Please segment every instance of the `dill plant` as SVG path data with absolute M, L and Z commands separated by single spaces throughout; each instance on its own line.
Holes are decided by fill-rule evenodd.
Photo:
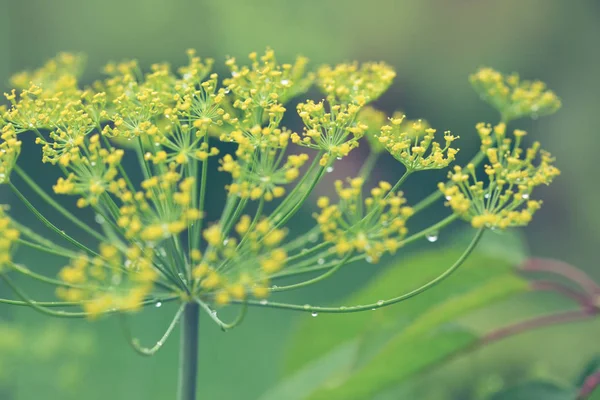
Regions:
M 321 67 L 309 73 L 306 58 L 298 57 L 293 64 L 279 64 L 270 48 L 262 55 L 250 54 L 248 65 L 240 65 L 231 57 L 225 63 L 231 74 L 222 80 L 212 71 L 213 61 L 188 50 L 189 64 L 174 71 L 166 64 L 155 64 L 145 74 L 134 60 L 105 66 L 106 78 L 84 88 L 79 85 L 83 56 L 62 53 L 38 70 L 17 74 L 11 81 L 15 89 L 5 95 L 9 103 L 1 111 L 0 180 L 62 243 L 57 243 L 17 222 L 6 205 L 0 209 L 0 275 L 18 299 L 0 299 L 2 303 L 24 305 L 51 316 L 95 319 L 106 314 L 125 314 L 173 301 L 180 306 L 162 338 L 149 349 L 130 337 L 132 346 L 144 356 L 157 352 L 181 319 L 182 323 L 179 399 L 195 399 L 199 311 L 204 310 L 224 330 L 239 324 L 249 306 L 271 307 L 317 313 L 344 313 L 375 309 L 400 302 L 427 290 L 453 273 L 470 254 L 485 230 L 527 225 L 542 202 L 529 198 L 534 187 L 550 183 L 560 172 L 537 142 L 527 149 L 522 147 L 523 130 L 507 131 L 507 124 L 518 118 L 554 113 L 561 101 L 539 81 L 521 81 L 517 75 L 505 75 L 486 67 L 471 75 L 471 83 L 480 96 L 500 112 L 498 124 L 478 123 L 475 129 L 481 141 L 480 151 L 464 166 L 453 165 L 459 148 L 453 147 L 458 137 L 447 131 L 440 133 L 423 120 L 409 120 L 399 112 L 390 117 L 367 105 L 388 89 L 396 73 L 386 63 L 352 63 Z M 458 218 L 469 222 L 475 230 L 473 239 L 458 259 L 442 275 L 411 292 L 371 304 L 349 307 L 325 307 L 281 303 L 267 299 L 272 293 L 300 288 L 330 277 L 346 264 L 365 260 L 372 263 L 423 237 L 433 240 L 438 232 Z M 364 136 L 371 151 L 358 176 L 335 182 L 336 198 L 316 198 L 315 227 L 289 240 L 286 226 L 334 164 L 360 145 Z M 62 177 L 53 185 L 54 196 L 48 193 L 17 164 L 22 141 L 33 139 L 41 147 L 42 161 L 60 170 Z M 400 190 L 403 183 L 419 171 L 449 168 L 448 178 L 429 196 L 411 207 Z M 12 259 L 17 246 L 64 257 L 65 265 L 56 277 L 43 275 L 40 267 L 28 268 Z M 227 195 L 220 219 L 210 221 L 205 214 L 206 199 L 220 182 L 208 185 L 209 159 L 218 158 L 218 169 L 230 176 L 224 187 Z M 403 174 L 396 183 L 380 182 L 370 189 L 365 186 L 379 156 L 387 152 L 396 159 Z M 11 274 L 21 274 L 55 286 L 60 301 L 35 300 L 12 282 Z M 418 233 L 409 234 L 408 222 L 437 201 L 444 201 L 451 211 L 447 217 Z M 325 98 L 301 101 L 296 110 L 305 127 L 296 133 L 280 125 L 289 101 L 302 95 L 315 84 Z M 63 206 L 59 196 L 75 196 L 78 207 L 93 210 L 97 224 L 89 225 Z M 53 215 L 43 215 L 33 203 L 45 202 L 73 224 L 67 233 L 52 222 Z M 233 322 L 221 321 L 214 309 L 231 305 L 239 307 L 239 317 Z M 122 161 L 130 157 L 138 160 L 141 183 L 129 177 Z M 235 152 L 223 154 L 220 142 L 234 143 Z M 81 234 L 99 243 L 92 249 L 82 243 Z M 16 185 L 28 187 L 37 197 L 30 200 Z M 284 286 L 273 284 L 282 278 L 298 280 Z

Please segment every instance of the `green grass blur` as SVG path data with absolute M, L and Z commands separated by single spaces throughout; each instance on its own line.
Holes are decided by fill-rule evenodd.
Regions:
M 9 75 L 22 69 L 36 67 L 60 51 L 86 52 L 89 63 L 83 80 L 89 82 L 99 77 L 100 66 L 111 60 L 138 58 L 143 65 L 166 60 L 175 65 L 185 62 L 185 48 L 196 48 L 202 57 L 215 57 L 219 66 L 227 54 L 244 58 L 248 52 L 271 46 L 282 61 L 300 53 L 309 57 L 313 65 L 351 60 L 384 60 L 396 68 L 398 75 L 392 88 L 375 105 L 389 112 L 400 108 L 412 118 L 427 118 L 434 127 L 460 135 L 463 161 L 477 148 L 474 126 L 477 121 L 495 121 L 495 115 L 471 90 L 466 77 L 479 66 L 488 65 L 505 72 L 517 71 L 526 79 L 540 78 L 563 99 L 563 108 L 552 117 L 515 122 L 555 155 L 562 174 L 552 187 L 539 191 L 545 205 L 525 232 L 533 255 L 558 258 L 583 268 L 600 282 L 596 251 L 600 236 L 600 187 L 597 176 L 600 139 L 594 120 L 600 106 L 600 1 L 505 0 L 501 1 L 455 0 L 378 0 L 280 1 L 106 0 L 93 2 L 56 0 L 0 0 L 0 89 L 6 89 Z M 114 317 L 94 322 L 49 320 L 30 310 L 1 306 L 0 311 L 0 400 L 60 399 L 125 400 L 174 398 L 177 358 L 177 339 L 171 340 L 155 358 L 141 358 L 129 348 Z M 205 317 L 201 321 L 200 391 L 205 399 L 256 399 L 279 379 L 289 332 L 295 328 L 299 314 L 268 310 L 253 310 L 240 328 L 224 334 Z M 548 375 L 574 375 L 583 361 L 598 352 L 599 323 L 560 327 L 502 343 L 457 367 L 461 373 L 447 383 L 449 393 L 462 393 L 457 387 L 469 387 L 473 373 L 501 373 L 515 365 L 538 369 Z M 326 302 L 348 294 L 379 267 L 356 265 L 341 273 L 338 279 L 289 296 L 292 301 Z M 147 344 L 159 337 L 174 311 L 166 305 L 133 318 L 135 330 Z M 554 297 L 536 297 L 522 303 L 511 302 L 477 317 L 479 322 L 562 306 Z M 40 163 L 36 146 L 26 145 L 20 164 L 48 189 L 57 177 Z M 441 175 L 429 174 L 407 185 L 408 199 L 415 201 L 432 191 Z M 355 174 L 365 153 L 361 147 L 348 161 L 344 160 L 330 176 L 334 178 Z M 59 265 L 59 260 L 32 253 L 19 256 L 52 275 Z M 394 160 L 387 158 L 378 164 L 377 177 L 394 181 L 402 171 Z M 52 289 L 23 281 L 18 282 L 37 298 L 50 298 Z M 221 198 L 222 183 L 216 182 L 209 202 L 215 214 Z M 0 188 L 0 203 L 15 203 L 7 191 Z M 0 287 L 0 296 L 9 296 L 6 287 Z M 309 220 L 311 210 L 306 209 L 303 220 Z M 326 183 L 317 190 L 329 191 Z M 15 204 L 18 213 L 26 212 Z

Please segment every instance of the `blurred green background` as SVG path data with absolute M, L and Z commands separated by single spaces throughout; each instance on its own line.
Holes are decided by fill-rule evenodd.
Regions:
M 289 60 L 298 53 L 308 56 L 314 65 L 351 60 L 383 60 L 394 66 L 398 74 L 393 86 L 376 105 L 389 112 L 400 108 L 412 118 L 427 118 L 436 129 L 448 129 L 461 136 L 461 153 L 466 160 L 477 148 L 473 127 L 477 121 L 495 122 L 496 116 L 471 90 L 466 77 L 482 64 L 507 72 L 518 71 L 523 78 L 544 80 L 562 98 L 564 106 L 556 115 L 542 119 L 517 121 L 513 126 L 527 130 L 556 156 L 562 175 L 551 188 L 538 190 L 545 205 L 525 232 L 533 255 L 559 258 L 578 266 L 600 281 L 596 250 L 600 237 L 600 187 L 597 176 L 600 135 L 594 121 L 600 106 L 600 1 L 515 0 L 491 1 L 471 0 L 272 1 L 112 0 L 89 2 L 31 0 L 27 1 L 0 0 L 0 88 L 6 89 L 9 75 L 26 68 L 35 68 L 60 51 L 84 52 L 89 56 L 84 82 L 99 78 L 101 65 L 111 60 L 137 58 L 144 65 L 165 60 L 177 65 L 185 62 L 185 48 L 196 48 L 201 56 L 214 58 L 220 66 L 226 55 L 242 57 L 271 45 L 280 60 Z M 90 323 L 48 320 L 26 309 L 0 307 L 0 399 L 173 399 L 176 375 L 177 339 L 170 341 L 156 357 L 144 360 L 128 347 L 114 318 Z M 256 399 L 278 380 L 289 333 L 301 315 L 271 310 L 253 310 L 242 327 L 223 334 L 205 317 L 202 321 L 200 389 L 206 399 Z M 574 374 L 574 368 L 599 351 L 600 323 L 585 323 L 551 329 L 511 340 L 463 366 L 466 373 L 453 378 L 451 387 L 472 384 L 472 371 L 500 371 L 511 365 L 530 367 L 549 375 Z M 347 294 L 380 267 L 360 265 L 343 272 L 339 279 L 289 297 L 299 302 L 323 303 Z M 560 302 L 550 296 L 506 304 L 480 316 L 482 321 L 560 306 Z M 164 306 L 135 318 L 135 328 L 143 339 L 156 340 L 174 310 Z M 27 146 L 20 163 L 48 188 L 57 177 L 37 160 L 36 146 Z M 408 184 L 406 191 L 413 202 L 430 192 L 441 175 L 431 174 Z M 332 179 L 355 174 L 365 149 L 360 148 L 355 156 L 337 165 Z M 393 180 L 401 173 L 396 162 L 386 158 L 378 164 L 377 177 Z M 54 272 L 58 260 L 33 254 L 22 254 L 20 259 Z M 49 289 L 21 282 L 30 293 L 50 297 Z M 0 191 L 0 203 L 14 203 L 7 191 Z M 213 196 L 212 205 L 217 208 L 221 194 Z M 5 287 L 0 288 L 2 298 L 8 295 Z

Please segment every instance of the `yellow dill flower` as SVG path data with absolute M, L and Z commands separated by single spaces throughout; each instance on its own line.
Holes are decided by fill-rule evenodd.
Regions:
M 334 250 L 338 255 L 343 256 L 353 252 L 365 253 L 370 262 L 377 262 L 384 253 L 393 253 L 402 246 L 402 239 L 407 235 L 406 221 L 413 213 L 412 209 L 406 205 L 406 201 L 401 193 L 394 193 L 390 191 L 392 187 L 388 182 L 380 182 L 378 186 L 372 189 L 370 195 L 364 199 L 362 194 L 364 180 L 360 178 L 349 179 L 346 187 L 342 181 L 336 181 L 335 186 L 339 199 L 339 203 L 333 205 L 328 198 L 320 198 L 317 205 L 322 209 L 315 217 L 325 240 L 334 244 Z
M 10 266 L 12 261 L 11 254 L 20 235 L 19 231 L 13 227 L 10 218 L 5 213 L 5 206 L 0 205 L 0 272 L 6 267 Z
M 485 173 L 490 182 L 486 185 L 476 177 L 474 164 L 469 164 L 465 169 L 455 165 L 453 172 L 449 173 L 451 184 L 440 183 L 439 188 L 445 196 L 449 206 L 475 227 L 505 228 L 515 226 L 523 226 L 529 223 L 533 215 L 541 206 L 541 202 L 530 199 L 531 192 L 539 185 L 548 185 L 561 172 L 553 165 L 554 159 L 550 154 L 540 149 L 540 145 L 537 141 L 528 149 L 521 148 L 521 139 L 526 133 L 521 130 L 514 130 L 514 139 L 506 137 L 505 127 L 502 123 L 494 127 L 481 123 L 476 126 L 482 141 L 482 149 L 485 153 L 488 163 L 485 167 Z M 492 147 L 491 135 L 499 147 Z
M 146 298 L 152 291 L 153 286 L 158 278 L 158 273 L 154 266 L 153 253 L 152 248 L 141 248 L 135 245 L 128 249 L 122 249 L 110 243 L 101 243 L 99 247 L 99 256 L 91 257 L 83 254 L 75 258 L 59 272 L 59 277 L 67 287 L 57 288 L 57 295 L 66 301 L 81 301 L 84 310 L 94 317 L 109 311 L 135 311 L 139 309 Z
M 294 133 L 291 138 L 293 143 L 306 147 L 325 152 L 320 161 L 321 166 L 327 166 L 336 159 L 340 159 L 346 156 L 359 145 L 359 140 L 367 129 L 366 125 L 356 121 L 357 114 L 360 110 L 359 106 L 352 104 L 332 105 L 330 111 L 326 110 L 325 102 L 316 103 L 310 100 L 297 106 L 297 110 L 305 125 L 302 137 Z
M 231 298 L 241 299 L 251 294 L 259 298 L 265 297 L 261 290 L 255 288 L 257 283 L 268 281 L 269 277 L 283 268 L 287 259 L 287 253 L 281 245 L 287 234 L 286 230 L 276 228 L 274 224 L 266 218 L 256 220 L 247 215 L 242 215 L 234 228 L 238 236 L 224 235 L 222 228 L 216 224 L 204 230 L 203 237 L 207 244 L 207 248 L 203 257 L 203 261 L 194 267 L 192 274 L 202 292 L 213 295 L 217 303 L 221 305 L 228 304 Z
M 390 119 L 390 125 L 386 125 L 381 128 L 381 132 L 377 137 L 380 143 L 389 151 L 392 156 L 405 165 L 408 171 L 414 171 L 445 168 L 454 161 L 458 150 L 449 146 L 459 137 L 453 135 L 448 131 L 444 132 L 444 143 L 443 147 L 438 142 L 434 141 L 436 130 L 430 127 L 426 122 L 421 120 L 413 121 L 405 121 L 405 116 Z
M 20 154 L 22 142 L 17 139 L 17 134 L 13 127 L 10 123 L 2 127 L 0 131 L 0 185 L 9 181 L 11 172 L 15 165 Z
M 378 63 L 366 63 L 359 66 L 358 63 L 344 64 L 340 64 L 332 67 L 327 65 L 320 67 L 317 74 L 317 84 L 323 93 L 325 93 L 328 101 L 332 104 L 347 104 L 352 103 L 362 107 L 367 103 L 375 100 L 385 92 L 391 84 L 396 74 L 392 68 L 383 62 Z
M 503 117 L 505 123 L 515 119 L 528 116 L 535 118 L 556 112 L 561 107 L 561 102 L 554 92 L 546 88 L 545 84 L 540 81 L 522 81 L 517 74 L 505 75 L 488 67 L 480 69 L 469 77 L 472 85 L 482 99 L 499 111 Z

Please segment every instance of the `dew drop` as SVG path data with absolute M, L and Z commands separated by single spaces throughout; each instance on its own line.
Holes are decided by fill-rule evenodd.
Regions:
M 224 93 L 227 94 L 231 93 L 230 92 L 230 90 L 231 89 L 228 88 L 224 89 Z
M 521 195 L 522 199 L 528 200 L 529 198 L 529 194 L 525 193 Z
M 450 196 L 445 196 L 445 198 L 448 202 L 449 201 L 453 198 Z
M 342 306 L 338 308 L 343 311 L 347 309 L 347 307 L 346 306 Z
M 302 307 L 306 310 L 307 310 L 311 308 L 312 307 L 308 304 L 306 304 Z
M 318 240 L 318 234 L 312 234 L 314 235 L 310 235 L 308 239 L 309 241 L 314 243 L 315 242 Z
M 212 310 L 211 313 L 212 316 L 216 317 L 217 315 L 217 311 L 216 310 Z
M 95 222 L 99 224 L 103 224 L 105 222 L 105 218 L 101 215 L 100 214 L 96 214 L 95 217 Z
M 159 301 L 155 303 L 155 307 L 158 308 L 160 308 L 162 306 L 162 302 Z
M 367 263 L 373 263 L 373 258 L 369 256 L 367 256 L 365 260 L 366 260 Z
M 426 239 L 430 242 L 432 243 L 437 241 L 438 239 L 438 232 L 436 231 L 432 232 L 431 232 L 426 235 Z
M 259 304 L 262 305 L 267 305 L 268 303 L 269 302 L 265 299 L 261 299 L 263 300 L 260 300 Z
M 313 317 L 317 317 L 318 315 L 318 313 L 316 312 L 312 312 L 311 315 Z
M 280 83 L 283 85 L 287 85 L 289 84 L 289 80 L 285 79 L 282 79 Z
M 330 166 L 331 167 L 327 167 L 326 172 L 329 173 L 333 172 L 334 168 Z
M 317 262 L 318 262 L 319 265 L 323 265 L 325 263 L 325 259 L 321 258 L 319 258 Z
M 385 303 L 384 302 L 383 300 L 379 300 L 378 302 L 377 300 L 377 305 L 380 306 L 381 306 Z
M 490 194 L 489 193 L 485 193 L 484 196 L 485 199 L 489 199 L 490 198 Z
M 308 253 L 309 250 L 305 248 L 301 250 L 300 254 L 304 254 Z
M 274 285 L 270 288 L 273 290 L 277 290 L 278 288 L 278 286 L 276 285 Z

